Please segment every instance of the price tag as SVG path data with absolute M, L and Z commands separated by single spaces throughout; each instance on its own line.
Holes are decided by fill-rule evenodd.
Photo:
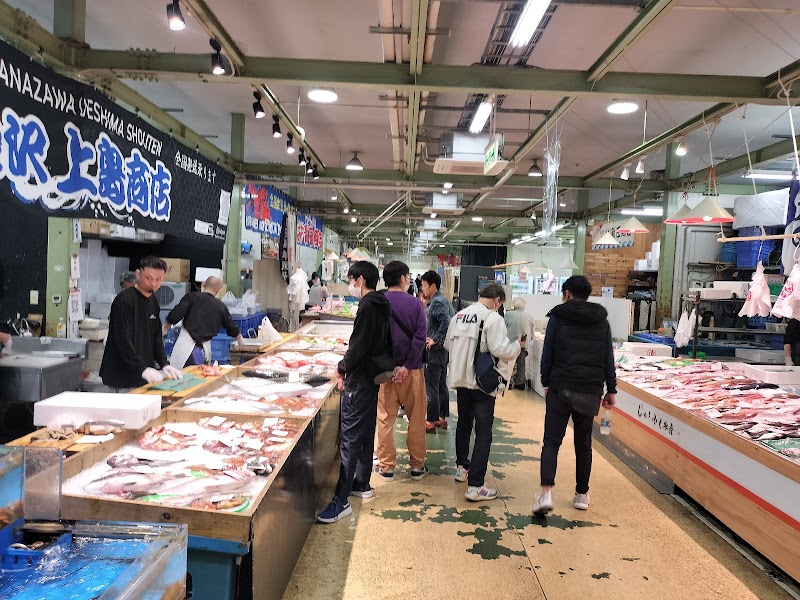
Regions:
M 271 431 L 271 435 L 276 436 L 283 437 L 287 437 L 289 434 L 289 432 L 284 430 L 274 429 Z
M 178 440 L 170 435 L 168 434 L 164 434 L 160 439 L 165 442 L 171 445 L 175 445 L 179 444 L 179 440 Z
M 250 439 L 252 440 L 247 440 L 245 443 L 245 447 L 249 449 L 258 450 L 260 450 L 264 445 L 263 441 L 258 440 Z
M 280 420 L 279 418 L 275 417 L 271 418 L 265 418 L 263 422 L 263 426 L 266 428 L 266 427 L 270 427 L 278 424 Z
M 219 416 L 215 416 L 208 419 L 207 425 L 213 427 L 218 427 L 223 424 L 226 420 L 225 417 Z

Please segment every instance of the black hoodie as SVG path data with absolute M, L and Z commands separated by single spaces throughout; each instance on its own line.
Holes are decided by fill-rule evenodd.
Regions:
M 609 393 L 616 393 L 616 380 L 611 332 L 607 319 L 608 313 L 604 307 L 596 303 L 573 299 L 555 307 L 548 313 L 549 319 L 544 345 L 541 363 L 541 381 L 543 386 L 559 390 L 603 394 L 603 384 Z
M 338 371 L 345 376 L 345 388 L 349 390 L 359 389 L 374 385 L 373 379 L 378 374 L 373 367 L 369 358 L 382 353 L 393 354 L 393 350 L 390 331 L 391 305 L 383 293 L 370 292 L 360 300 L 347 352 L 338 366 Z

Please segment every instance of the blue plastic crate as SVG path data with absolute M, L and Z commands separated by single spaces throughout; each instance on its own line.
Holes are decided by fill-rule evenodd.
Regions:
M 781 319 L 777 317 L 770 315 L 771 316 L 763 317 L 759 316 L 753 317 L 749 317 L 747 320 L 747 327 L 751 329 L 766 329 L 766 323 L 778 323 Z
M 736 263 L 736 249 L 737 243 L 731 242 L 726 242 L 722 244 L 720 256 L 720 262 L 729 263 Z
M 243 337 L 257 337 L 258 329 L 262 322 L 263 318 L 267 316 L 267 312 L 259 312 L 243 317 L 231 316 L 234 322 L 240 330 Z
M 634 333 L 635 337 L 641 339 L 646 340 L 650 342 L 673 346 L 675 345 L 674 339 L 673 337 L 663 336 L 660 335 L 641 332 L 642 333 L 636 332 L 638 333 Z
M 230 364 L 230 355 L 231 345 L 235 338 L 233 338 L 224 334 L 219 334 L 211 339 L 211 360 L 212 362 L 216 361 L 222 364 Z
M 755 240 L 757 241 L 740 242 L 736 243 L 736 266 L 740 268 L 755 268 L 760 261 L 766 264 L 768 256 L 776 247 L 776 240 L 763 240 L 765 241 Z

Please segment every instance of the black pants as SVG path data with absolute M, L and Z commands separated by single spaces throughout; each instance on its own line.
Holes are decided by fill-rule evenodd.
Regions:
M 425 383 L 427 399 L 427 413 L 426 420 L 429 422 L 435 422 L 442 418 L 449 416 L 449 392 L 446 381 L 447 375 L 447 364 L 425 364 Z
M 564 399 L 559 397 L 558 391 L 549 388 L 546 398 L 546 409 L 544 438 L 540 469 L 542 486 L 554 486 L 555 482 L 559 449 L 563 440 L 570 417 L 573 421 L 575 455 L 576 459 L 576 493 L 584 494 L 588 492 L 592 461 L 592 432 L 593 416 L 576 413 Z
M 468 486 L 481 487 L 484 483 L 492 440 L 492 431 L 494 415 L 495 398 L 478 390 L 473 390 L 462 388 L 456 388 L 457 395 L 458 417 L 455 440 L 456 454 L 456 464 L 469 469 Z M 470 436 L 474 427 L 475 433 L 475 440 L 471 460 L 469 456 L 469 450 Z
M 335 493 L 338 498 L 344 502 L 348 502 L 348 498 L 354 485 L 363 490 L 369 483 L 372 469 L 379 386 L 372 385 L 358 390 L 347 390 L 342 393 L 341 406 L 340 474 Z

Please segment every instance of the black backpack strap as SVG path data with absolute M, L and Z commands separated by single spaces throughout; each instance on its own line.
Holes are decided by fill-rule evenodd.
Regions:
M 413 341 L 415 335 L 411 331 L 398 317 L 392 310 L 392 317 L 394 321 L 401 329 L 410 340 Z

